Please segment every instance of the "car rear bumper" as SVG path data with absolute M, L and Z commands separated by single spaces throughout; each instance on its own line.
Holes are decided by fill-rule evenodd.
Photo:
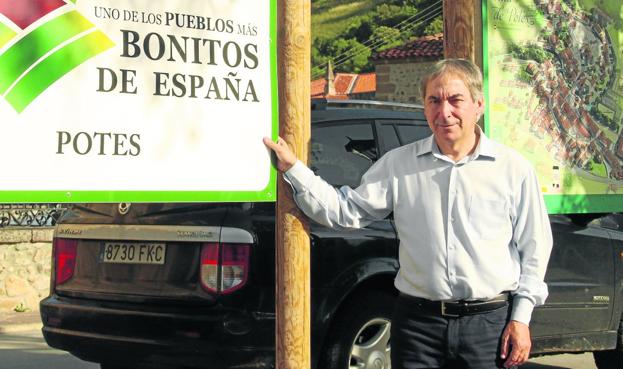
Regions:
M 134 307 L 96 304 L 87 300 L 68 299 L 51 296 L 41 301 L 41 312 L 44 338 L 50 346 L 67 351 L 84 360 L 139 366 L 169 366 L 223 368 L 274 368 L 274 316 L 248 313 L 211 307 L 173 308 L 134 305 Z

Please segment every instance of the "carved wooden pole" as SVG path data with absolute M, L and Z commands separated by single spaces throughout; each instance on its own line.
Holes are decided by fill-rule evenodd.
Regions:
M 474 2 L 479 3 L 481 1 L 467 0 L 443 0 L 443 7 L 444 41 L 444 56 L 447 58 L 462 58 L 469 59 L 475 62 L 480 61 L 476 54 L 476 47 L 475 40 L 480 39 L 480 35 L 475 35 L 474 15 L 476 11 Z
M 280 178 L 278 182 L 276 256 L 276 359 L 277 369 L 307 369 L 311 368 L 310 355 L 310 269 L 308 224 L 293 202 L 289 186 Z M 291 146 L 297 157 L 307 163 L 310 137 L 310 36 L 311 4 L 310 0 L 277 0 L 278 17 L 278 61 L 280 134 Z

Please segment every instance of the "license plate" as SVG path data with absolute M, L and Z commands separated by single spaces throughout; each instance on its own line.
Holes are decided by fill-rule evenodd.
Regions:
M 101 251 L 101 260 L 105 263 L 141 264 L 165 264 L 166 246 L 164 243 L 137 243 L 115 242 L 105 242 Z

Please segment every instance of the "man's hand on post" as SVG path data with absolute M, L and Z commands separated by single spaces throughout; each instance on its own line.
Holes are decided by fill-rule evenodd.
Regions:
M 265 146 L 275 152 L 278 161 L 277 164 L 278 171 L 285 172 L 291 168 L 296 163 L 297 159 L 293 152 L 290 149 L 287 143 L 280 136 L 275 144 L 269 137 L 264 137 L 263 142 Z
M 523 323 L 517 321 L 511 320 L 506 326 L 503 332 L 501 340 L 501 358 L 506 359 L 503 365 L 507 368 L 521 365 L 527 361 L 529 357 L 531 346 L 531 342 L 529 326 Z

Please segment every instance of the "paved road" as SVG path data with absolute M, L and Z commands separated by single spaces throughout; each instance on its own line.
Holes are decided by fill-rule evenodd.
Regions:
M 24 332 L 0 334 L 0 369 L 99 369 L 99 365 L 80 360 L 63 351 L 56 350 L 49 347 L 44 341 L 40 330 Z
M 50 348 L 45 343 L 39 330 L 23 332 L 0 334 L 0 369 L 98 369 L 99 365 L 88 362 L 82 361 L 64 352 Z M 579 355 L 560 355 L 537 358 L 525 365 L 520 369 L 596 369 L 591 353 Z
M 521 366 L 521 369 L 596 369 L 592 353 L 587 353 L 585 354 L 571 354 L 557 355 L 541 357 L 531 360 L 528 364 Z

